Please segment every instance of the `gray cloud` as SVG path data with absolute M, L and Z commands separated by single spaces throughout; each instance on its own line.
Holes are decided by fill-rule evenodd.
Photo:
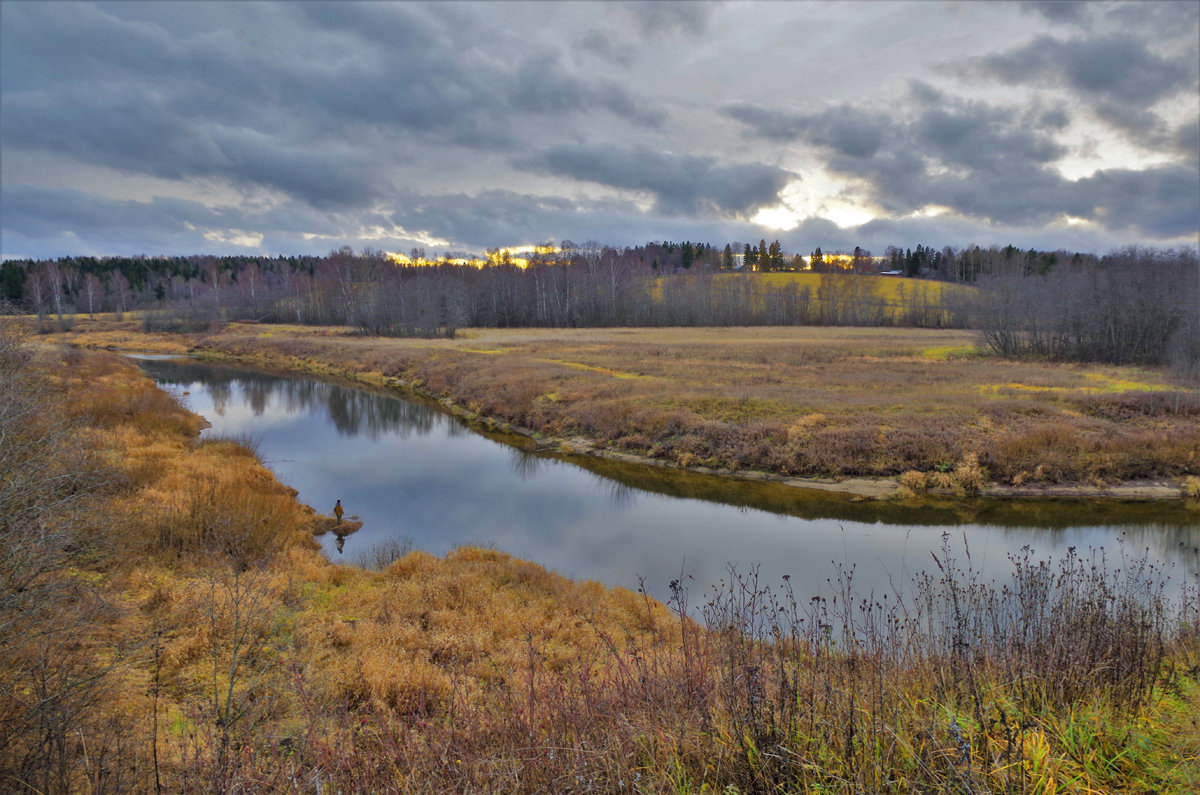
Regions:
M 910 94 L 919 110 L 915 125 L 909 123 L 907 114 L 883 113 L 846 104 L 833 105 L 815 113 L 797 113 L 736 102 L 723 108 L 723 114 L 747 125 L 754 136 L 780 142 L 805 141 L 851 159 L 872 159 L 890 140 L 894 144 L 899 137 L 907 137 L 907 144 L 944 164 L 978 168 L 986 166 L 995 167 L 1003 160 L 1005 169 L 1013 158 L 1038 163 L 1050 162 L 1064 155 L 1065 149 L 1039 128 L 1058 131 L 1069 123 L 1069 115 L 1060 108 L 1031 114 L 1015 114 L 1012 109 L 958 101 L 924 83 L 915 83 Z M 911 166 L 904 166 L 903 173 L 912 174 Z
M 657 239 L 699 240 L 758 239 L 761 230 L 745 222 L 660 218 L 646 214 L 633 202 L 614 200 L 583 201 L 499 190 L 465 193 L 430 194 L 407 190 L 396 197 L 395 209 L 385 213 L 370 211 L 328 214 L 295 203 L 266 208 L 211 207 L 186 199 L 155 197 L 146 201 L 118 200 L 71 188 L 51 188 L 21 184 L 0 185 L 5 255 L 61 256 L 75 254 L 199 253 L 320 254 L 343 245 L 404 251 L 414 245 L 446 250 L 426 243 L 427 236 L 450 239 L 446 249 L 480 252 L 495 245 L 569 239 L 631 245 Z M 262 234 L 261 245 L 235 242 L 238 233 Z M 394 235 L 379 237 L 379 229 L 394 229 Z M 621 229 L 620 239 L 614 239 L 613 229 Z
M 90 91 L 83 89 L 61 91 L 56 96 L 31 92 L 6 99 L 2 136 L 5 146 L 47 150 L 88 162 L 165 178 L 215 178 L 238 185 L 263 187 L 280 191 L 322 208 L 371 202 L 383 191 L 384 183 L 370 153 L 334 141 L 315 154 L 306 142 L 278 138 L 267 132 L 178 115 L 152 97 L 136 97 L 124 93 L 120 87 L 103 87 Z
M 646 38 L 679 33 L 695 36 L 703 34 L 707 28 L 716 4 L 711 2 L 695 2 L 679 0 L 656 0 L 641 2 L 626 2 L 615 4 L 611 10 L 619 16 L 632 20 L 638 31 Z
M 1083 180 L 1069 181 L 1051 166 L 1068 151 L 1037 124 L 1046 122 L 1050 132 L 1063 126 L 1059 114 L 1023 113 L 1011 108 L 961 100 L 920 82 L 913 85 L 907 113 L 871 116 L 866 110 L 852 106 L 830 107 L 817 114 L 789 114 L 742 104 L 725 110 L 727 114 L 746 123 L 754 135 L 803 141 L 827 151 L 826 166 L 836 173 L 866 182 L 875 201 L 891 215 L 906 215 L 931 205 L 948 207 L 961 215 L 994 224 L 1044 225 L 1068 215 L 1153 237 L 1179 237 L 1195 231 L 1200 213 L 1199 177 L 1195 162 L 1142 170 L 1108 169 Z M 864 145 L 850 132 L 855 129 L 867 131 Z M 836 135 L 841 123 L 847 134 Z M 1192 131 L 1180 129 L 1181 139 Z
M 525 194 L 507 190 L 491 190 L 472 194 L 411 194 L 404 197 L 388 220 L 409 230 L 436 229 L 476 251 L 499 244 L 529 243 L 551 240 L 595 241 L 616 245 L 634 245 L 653 240 L 697 240 L 711 241 L 759 239 L 763 231 L 755 225 L 730 219 L 699 219 L 684 217 L 658 217 L 645 213 L 636 203 L 619 199 L 573 200 L 560 197 Z
M 841 154 L 853 157 L 870 157 L 879 149 L 888 125 L 887 119 L 878 115 L 873 115 L 849 105 L 836 105 L 817 113 L 796 113 L 740 102 L 726 105 L 721 113 L 749 126 L 755 135 L 768 140 L 787 142 L 803 138 L 813 143 L 833 149 Z
M 1080 0 L 1026 0 L 1019 5 L 1023 11 L 1036 15 L 1049 22 L 1078 30 L 1092 35 L 1113 34 L 1135 34 L 1156 42 L 1178 39 L 1195 42 L 1200 26 L 1200 5 L 1193 2 L 1183 2 L 1175 0 L 1126 0 L 1115 2 L 1111 0 L 1087 2 Z
M 563 58 L 557 53 L 544 53 L 524 59 L 514 76 L 509 98 L 513 107 L 520 111 L 549 114 L 571 111 L 605 110 L 619 117 L 647 126 L 656 126 L 666 120 L 662 110 L 633 96 L 615 82 L 607 80 L 582 81 L 566 72 Z
M 1200 4 L 1193 2 L 1177 2 L 1173 0 L 1162 2 L 1148 2 L 1144 0 L 1132 0 L 1119 3 L 1091 3 L 1094 8 L 1103 10 L 1102 24 L 1109 30 L 1124 32 L 1136 32 L 1154 41 L 1180 39 L 1194 46 L 1200 31 Z
M 780 235 L 745 221 L 759 208 L 776 204 L 786 184 L 815 168 L 838 174 L 879 218 L 863 227 L 840 230 L 827 219 L 807 218 L 785 236 L 801 251 L 819 245 L 881 247 L 884 235 L 922 234 L 922 242 L 1015 242 L 1050 238 L 1187 242 L 1195 238 L 1200 137 L 1195 96 L 1200 80 L 1200 6 L 1194 3 L 1096 3 L 1025 8 L 1008 4 L 959 4 L 950 15 L 938 4 L 724 3 L 563 4 L 511 3 L 56 3 L 0 2 L 0 147 L 5 163 L 1 220 L 8 254 L 17 240 L 26 252 L 247 250 L 245 241 L 263 238 L 259 251 L 314 252 L 345 244 L 404 248 L 435 237 L 467 249 L 564 237 L 630 244 L 665 238 L 756 240 Z M 1068 147 L 1102 168 L 1083 180 L 1065 179 L 1056 165 Z M 953 211 L 933 219 L 910 215 L 932 203 Z M 1142 158 L 1121 160 L 1128 140 L 1142 145 Z M 1095 222 L 1066 228 L 1063 213 Z
M 204 238 L 204 231 L 229 228 L 231 218 L 198 202 L 158 197 L 148 202 L 116 201 L 71 188 L 51 188 L 19 184 L 0 185 L 0 203 L 4 205 L 3 224 L 6 255 L 28 242 L 43 249 L 49 240 L 70 248 L 53 249 L 42 256 L 61 256 L 75 253 L 130 254 L 175 250 L 180 243 L 191 246 L 190 253 L 212 251 L 212 243 Z
M 669 214 L 717 212 L 732 215 L 742 215 L 777 201 L 779 192 L 794 175 L 778 167 L 756 163 L 724 164 L 712 158 L 655 151 L 644 148 L 624 148 L 607 145 L 562 144 L 550 147 L 514 161 L 518 167 L 624 189 L 645 192 L 654 196 L 658 211 Z
M 88 162 L 170 178 L 210 178 L 270 189 L 324 208 L 370 204 L 388 190 L 390 166 L 414 157 L 418 144 L 454 144 L 479 150 L 512 149 L 521 138 L 516 129 L 529 116 L 561 119 L 603 112 L 637 126 L 661 124 L 663 112 L 611 80 L 575 74 L 556 49 L 525 45 L 519 58 L 501 58 L 462 44 L 463 29 L 450 29 L 440 7 L 306 3 L 267 7 L 265 20 L 237 6 L 247 30 L 176 33 L 151 22 L 123 20 L 99 7 L 24 3 L 5 10 L 3 145 L 10 148 L 39 149 Z M 282 53 L 280 41 L 289 37 L 312 49 L 311 58 Z
M 599 30 L 594 28 L 587 31 L 576 40 L 576 48 L 592 55 L 612 65 L 627 65 L 636 58 L 637 53 L 636 48 L 627 43 L 618 42 L 615 37 L 604 34 Z
M 1032 118 L 1033 123 L 1040 128 L 1048 130 L 1060 131 L 1064 129 L 1069 125 L 1071 120 L 1070 115 L 1064 108 L 1051 108 L 1044 110 L 1038 111 Z
M 1127 229 L 1152 237 L 1173 237 L 1196 233 L 1200 214 L 1200 168 L 1193 164 L 1156 167 L 1142 170 L 1114 169 L 1102 170 L 1089 177 L 1067 185 L 1066 189 L 1078 200 L 1093 203 L 1093 211 L 1082 217 L 1093 218 L 1114 229 Z
M 1008 52 L 984 57 L 977 61 L 978 68 L 984 73 L 1011 85 L 1031 82 L 1042 85 L 1064 85 L 1094 99 L 1117 103 L 1132 109 L 1146 108 L 1165 97 L 1196 88 L 1186 60 L 1165 58 L 1152 52 L 1145 41 L 1126 34 L 1111 34 L 1099 37 L 1062 40 L 1044 35 Z
M 1110 127 L 1144 149 L 1159 149 L 1171 146 L 1170 120 L 1161 114 L 1173 112 L 1159 104 L 1169 100 L 1193 101 L 1200 90 L 1200 54 L 1196 51 L 1200 35 L 1200 4 L 1183 2 L 1126 2 L 1122 3 L 1027 3 L 1023 7 L 1055 22 L 1069 23 L 1081 31 L 1070 38 L 1041 34 L 1009 50 L 945 65 L 948 71 L 971 79 L 999 82 L 1011 86 L 1059 92 L 1069 102 L 1081 104 Z
M 1016 164 L 1044 164 L 1054 161 L 1066 153 L 1066 149 L 1046 134 L 1030 127 L 1020 115 L 1009 108 L 995 107 L 979 102 L 963 102 L 937 92 L 929 94 L 927 88 L 920 91 L 924 104 L 910 128 L 919 151 L 947 166 L 967 168 L 973 170 L 1009 170 Z
M 1200 119 L 1194 119 L 1189 122 L 1185 122 L 1177 127 L 1173 135 L 1173 141 L 1178 153 L 1185 157 L 1200 160 Z
M 1036 13 L 1048 20 L 1060 23 L 1083 24 L 1091 17 L 1092 6 L 1085 2 L 1064 2 L 1060 0 L 1026 0 L 1020 4 L 1027 11 Z

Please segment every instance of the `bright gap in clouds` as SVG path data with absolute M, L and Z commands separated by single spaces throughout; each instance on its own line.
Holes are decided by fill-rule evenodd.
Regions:
M 791 231 L 807 218 L 824 218 L 843 228 L 857 227 L 874 219 L 877 215 L 852 197 L 852 188 L 850 184 L 821 173 L 813 173 L 803 181 L 796 180 L 788 184 L 780 193 L 781 204 L 760 209 L 751 220 L 755 224 L 777 231 Z
M 908 217 L 917 218 L 932 218 L 952 213 L 953 209 L 942 205 L 930 204 L 912 212 Z
M 1068 153 L 1051 165 L 1064 179 L 1075 181 L 1088 178 L 1102 170 L 1139 170 L 1168 165 L 1175 161 L 1172 156 L 1156 149 L 1141 146 L 1122 136 L 1114 136 L 1104 125 L 1085 119 L 1076 119 L 1057 138 L 1057 142 L 1067 147 Z M 1168 129 L 1174 129 L 1174 122 L 1169 122 Z
M 234 229 L 228 230 L 213 230 L 205 232 L 203 236 L 205 240 L 215 243 L 227 243 L 250 248 L 258 248 L 263 244 L 264 234 Z
M 774 230 L 781 231 L 788 231 L 796 227 L 799 223 L 800 216 L 794 210 L 782 205 L 760 209 L 751 220 L 754 224 Z

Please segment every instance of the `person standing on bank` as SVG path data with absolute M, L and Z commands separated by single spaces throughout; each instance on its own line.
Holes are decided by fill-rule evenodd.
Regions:
M 339 498 L 336 502 L 333 512 L 339 525 L 341 523 L 344 512 L 340 499 Z

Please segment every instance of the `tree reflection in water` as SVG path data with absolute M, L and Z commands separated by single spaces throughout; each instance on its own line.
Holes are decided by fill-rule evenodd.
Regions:
M 535 454 L 517 447 L 512 447 L 509 451 L 510 468 L 513 473 L 523 480 L 529 480 L 536 477 L 541 466 L 541 459 Z
M 290 413 L 327 413 L 339 434 L 350 437 L 363 436 L 374 440 L 385 434 L 407 438 L 412 435 L 426 436 L 449 417 L 422 403 L 325 382 L 292 378 L 223 365 L 189 363 L 185 360 L 142 361 L 144 370 L 159 383 L 166 386 L 187 387 L 200 383 L 207 392 L 217 414 L 224 416 L 235 393 L 240 391 L 244 403 L 255 416 L 262 416 L 272 401 L 279 403 Z M 451 434 L 470 433 L 459 424 L 452 421 L 446 429 Z

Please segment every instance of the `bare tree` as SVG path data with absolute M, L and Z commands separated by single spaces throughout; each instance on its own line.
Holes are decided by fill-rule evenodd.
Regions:
M 0 557 L 0 789 L 58 792 L 74 791 L 80 763 L 77 733 L 93 709 L 110 668 L 89 644 L 90 628 L 112 619 L 112 610 L 81 579 L 67 574 L 87 554 L 88 542 L 80 527 L 89 520 L 91 497 L 104 482 L 103 473 L 77 441 L 76 426 L 62 406 L 62 398 L 36 372 L 18 337 L 0 330 L 0 546 L 6 553 Z
M 83 279 L 84 294 L 87 300 L 89 319 L 94 319 L 95 304 L 102 295 L 102 285 L 99 277 L 91 273 L 87 273 Z

